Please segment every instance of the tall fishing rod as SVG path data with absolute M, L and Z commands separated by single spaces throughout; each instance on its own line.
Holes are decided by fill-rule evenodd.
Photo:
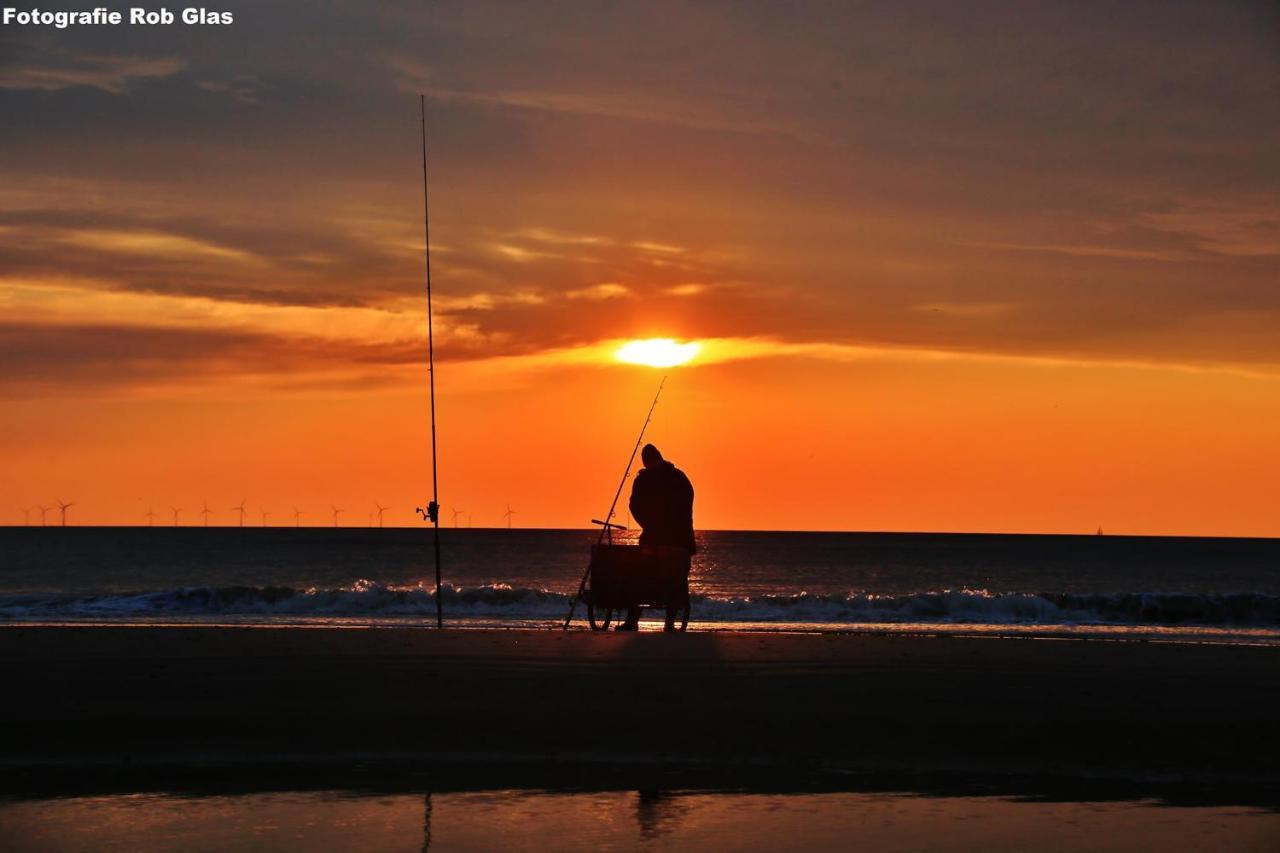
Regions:
M 605 539 L 617 525 L 612 524 L 616 506 L 629 475 L 636 455 L 640 447 L 665 383 L 666 376 L 664 375 L 656 392 L 632 451 L 625 469 L 608 511 L 602 521 L 592 520 L 601 525 L 601 532 L 597 545 L 603 543 Z M 576 607 L 576 603 L 585 591 L 591 570 L 591 564 L 589 563 L 580 583 L 577 593 L 571 600 L 569 611 L 562 629 L 567 630 L 572 620 Z
M 418 507 L 416 511 L 433 524 L 433 539 L 435 563 L 435 593 L 438 629 L 443 627 L 441 588 L 441 564 L 437 467 L 437 451 L 432 312 L 431 300 L 429 208 L 425 119 L 425 95 L 420 93 L 420 117 L 424 207 L 424 244 L 428 331 L 432 480 L 432 498 L 425 511 Z

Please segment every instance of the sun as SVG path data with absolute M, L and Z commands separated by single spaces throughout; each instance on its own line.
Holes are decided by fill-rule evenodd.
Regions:
M 659 368 L 671 367 L 687 363 L 696 356 L 702 345 L 696 342 L 686 342 L 682 343 L 670 338 L 655 338 L 628 341 L 615 352 L 615 357 L 622 362 Z

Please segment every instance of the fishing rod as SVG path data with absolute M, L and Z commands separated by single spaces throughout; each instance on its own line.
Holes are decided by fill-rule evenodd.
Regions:
M 602 544 L 613 529 L 625 529 L 621 526 L 612 523 L 617 503 L 630 473 L 636 454 L 640 447 L 665 383 L 667 377 L 663 376 L 640 431 L 608 511 L 603 521 L 592 519 L 593 523 L 601 525 L 601 532 L 597 545 Z M 568 629 L 575 611 L 577 602 L 584 592 L 591 573 L 590 561 L 581 581 L 576 595 L 571 599 L 570 608 L 563 626 L 564 631 Z
M 433 524 L 433 540 L 435 563 L 435 594 L 438 629 L 443 627 L 441 588 L 441 563 L 437 469 L 437 444 L 432 310 L 431 303 L 429 212 L 426 135 L 425 126 L 425 95 L 420 93 L 420 117 L 424 207 L 424 245 L 428 332 L 432 480 L 432 498 L 425 511 L 419 507 L 416 511 Z

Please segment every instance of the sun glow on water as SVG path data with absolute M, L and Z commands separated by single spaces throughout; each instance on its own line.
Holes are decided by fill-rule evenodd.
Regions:
M 687 363 L 696 356 L 702 346 L 696 342 L 686 342 L 682 343 L 670 338 L 655 338 L 629 341 L 616 351 L 615 357 L 622 362 L 659 368 L 671 367 Z

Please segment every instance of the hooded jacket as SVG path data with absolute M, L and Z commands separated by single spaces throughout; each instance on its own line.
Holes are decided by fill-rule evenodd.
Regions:
M 686 548 L 692 553 L 696 551 L 693 524 L 693 510 L 694 490 L 687 476 L 670 462 L 663 460 L 655 466 L 643 468 L 635 477 L 629 503 L 630 513 L 643 529 L 639 542 L 643 545 L 662 545 Z

